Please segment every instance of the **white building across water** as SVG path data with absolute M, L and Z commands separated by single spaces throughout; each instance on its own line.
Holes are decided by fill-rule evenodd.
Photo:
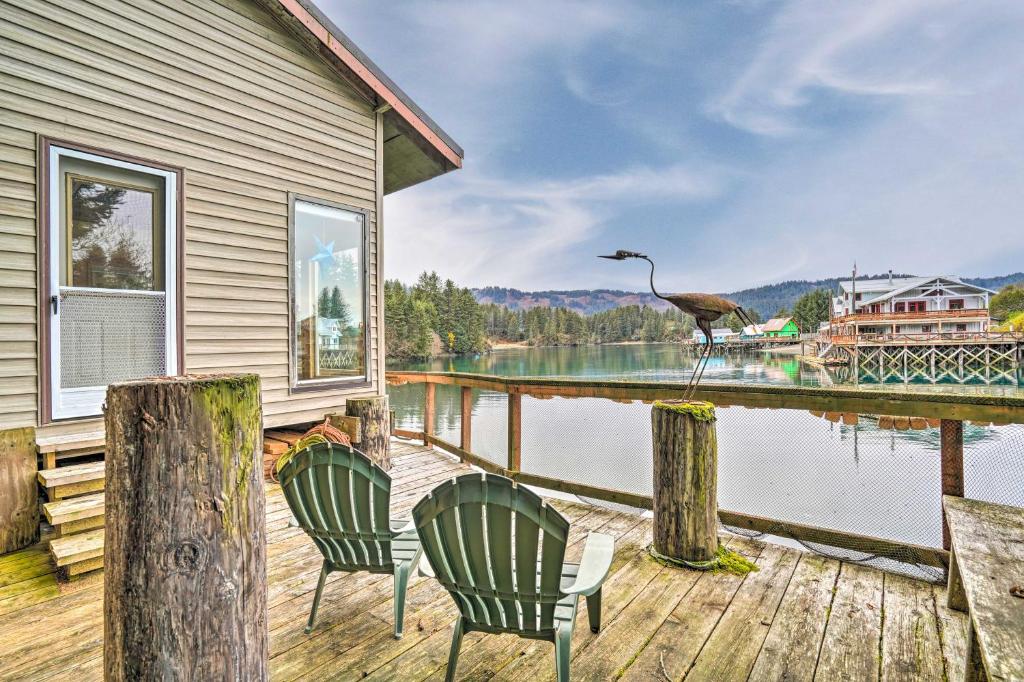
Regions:
M 990 296 L 997 292 L 979 286 L 970 284 L 951 276 L 909 277 L 893 277 L 881 279 L 840 281 L 839 294 L 833 298 L 832 333 L 842 335 L 914 335 L 982 333 L 988 331 L 990 321 L 988 308 Z

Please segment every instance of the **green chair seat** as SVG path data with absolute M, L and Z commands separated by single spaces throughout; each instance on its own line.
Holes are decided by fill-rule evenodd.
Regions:
M 422 555 L 417 533 L 410 522 L 398 522 L 390 518 L 390 500 L 391 480 L 388 474 L 361 453 L 347 446 L 334 443 L 317 443 L 298 452 L 280 468 L 279 477 L 285 497 L 296 520 L 317 546 L 324 558 L 306 630 L 307 634 L 312 631 L 327 576 L 335 571 L 393 574 L 395 581 L 394 608 L 394 637 L 402 637 L 405 598 L 409 577 Z
M 446 678 L 453 681 L 463 635 L 467 632 L 510 633 L 527 638 L 551 641 L 555 644 L 557 679 L 561 682 L 569 680 L 570 643 L 580 595 L 587 597 L 590 626 L 593 632 L 600 630 L 601 588 L 610 567 L 614 549 L 612 537 L 592 532 L 588 537 L 580 564 L 563 562 L 570 523 L 532 491 L 507 478 L 492 474 L 472 473 L 442 483 L 413 508 L 414 523 L 424 550 L 419 563 L 420 572 L 436 578 L 453 598 L 461 614 L 455 624 Z

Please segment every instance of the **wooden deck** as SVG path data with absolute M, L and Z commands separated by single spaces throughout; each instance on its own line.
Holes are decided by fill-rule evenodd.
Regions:
M 559 501 L 555 504 L 570 518 L 575 536 L 569 553 L 579 554 L 586 531 L 597 530 L 617 536 L 616 557 L 604 594 L 604 629 L 597 635 L 590 634 L 582 602 L 574 638 L 573 679 L 686 680 L 927 680 L 960 679 L 963 667 L 965 619 L 945 607 L 945 589 L 776 545 L 733 537 L 726 538 L 731 547 L 754 559 L 761 569 L 744 577 L 670 569 L 650 560 L 644 549 L 650 538 L 650 521 L 633 514 Z M 416 577 L 410 585 L 404 639 L 391 638 L 391 580 L 381 576 L 332 574 L 323 599 L 316 629 L 309 637 L 302 632 L 321 564 L 319 554 L 301 531 L 288 525 L 289 512 L 278 486 L 267 485 L 267 518 L 272 677 L 276 680 L 443 680 L 455 608 L 449 596 L 433 581 Z M 48 552 L 42 545 L 0 557 L 0 680 L 90 680 L 102 678 L 102 577 L 92 576 L 58 587 Z M 473 633 L 464 640 L 458 679 L 553 680 L 553 648 L 547 643 Z M 451 458 L 420 446 L 395 443 L 394 504 L 400 515 L 435 484 L 466 469 Z

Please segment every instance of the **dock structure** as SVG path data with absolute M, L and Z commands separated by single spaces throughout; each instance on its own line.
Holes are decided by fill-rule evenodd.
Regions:
M 854 368 L 858 377 L 879 383 L 916 381 L 925 378 L 933 383 L 1018 383 L 1019 368 L 1024 364 L 1024 334 L 1012 332 L 976 332 L 972 333 L 882 334 L 821 335 L 817 341 L 818 357 L 822 359 L 842 360 Z
M 745 575 L 684 570 L 659 564 L 645 550 L 651 539 L 651 522 L 639 514 L 553 499 L 552 504 L 572 522 L 568 558 L 578 558 L 586 532 L 597 531 L 615 536 L 616 550 L 603 604 L 605 624 L 600 634 L 578 625 L 572 647 L 573 679 L 722 679 L 878 679 L 883 676 L 919 680 L 961 679 L 965 650 L 966 616 L 945 607 L 947 588 L 759 540 L 723 533 L 722 541 L 755 563 L 759 570 Z M 409 627 L 400 641 L 391 632 L 392 586 L 385 576 L 369 574 L 332 574 L 319 611 L 317 628 L 310 636 L 302 632 L 320 570 L 320 554 L 301 530 L 289 524 L 290 512 L 278 484 L 266 484 L 266 517 L 271 679 L 441 679 L 457 611 L 445 589 L 433 579 L 414 577 L 408 590 Z M 100 680 L 103 676 L 103 574 L 58 584 L 44 542 L 0 558 L 0 678 Z M 459 665 L 459 678 L 517 680 L 552 675 L 552 651 L 549 643 L 496 636 L 467 635 Z M 423 445 L 393 442 L 393 515 L 407 515 L 413 504 L 436 484 L 471 470 L 456 458 Z
M 858 376 L 878 382 L 918 380 L 923 377 L 933 382 L 974 383 L 1008 382 L 1017 384 L 1016 371 L 1024 361 L 1024 334 L 999 330 L 989 316 L 989 301 L 993 291 L 947 276 L 896 278 L 840 282 L 840 293 L 834 298 L 831 319 L 822 325 L 817 342 L 817 356 L 823 359 L 844 360 L 857 369 Z
M 924 376 L 933 382 L 971 383 L 979 381 L 986 382 L 1017 383 L 1017 371 L 1024 360 L 1024 335 L 993 334 L 985 338 L 957 339 L 908 340 L 904 343 L 868 340 L 852 345 L 852 360 L 860 375 L 883 383 L 894 380 L 905 381 Z

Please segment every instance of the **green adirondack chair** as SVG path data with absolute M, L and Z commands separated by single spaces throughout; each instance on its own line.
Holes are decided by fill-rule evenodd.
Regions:
M 425 553 L 419 563 L 420 572 L 437 578 L 453 597 L 459 610 L 450 651 L 446 680 L 454 679 L 462 638 L 466 632 L 511 633 L 527 638 L 553 641 L 555 648 L 557 679 L 562 682 L 569 680 L 570 644 L 580 594 L 586 597 L 591 630 L 596 633 L 600 627 L 601 587 L 609 570 L 615 545 L 612 537 L 595 533 L 588 535 L 580 565 L 563 561 L 570 524 L 562 515 L 533 492 L 500 475 L 475 473 L 464 475 L 439 485 L 413 508 L 413 519 Z
M 289 506 L 298 523 L 314 541 L 324 558 L 311 612 L 305 631 L 308 635 L 312 630 L 327 576 L 334 571 L 354 572 L 364 571 L 394 575 L 394 637 L 402 637 L 405 599 L 409 578 L 421 555 L 420 544 L 411 520 L 404 524 L 390 520 L 390 501 L 391 479 L 387 473 L 358 451 L 337 443 L 317 443 L 299 452 L 280 468 L 279 479 Z

